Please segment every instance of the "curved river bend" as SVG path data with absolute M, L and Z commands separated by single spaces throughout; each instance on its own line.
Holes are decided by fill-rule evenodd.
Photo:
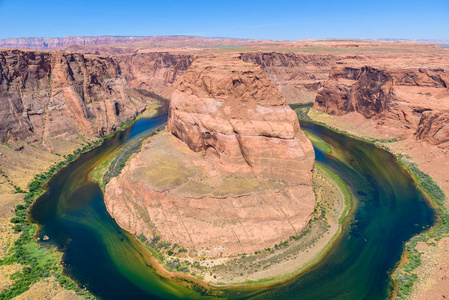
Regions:
M 427 201 L 404 169 L 398 165 L 393 155 L 372 145 L 335 132 L 318 125 L 301 122 L 302 129 L 312 132 L 332 146 L 332 155 L 316 149 L 316 160 L 338 174 L 348 186 L 354 197 L 354 208 L 350 217 L 346 219 L 340 236 L 331 249 L 318 263 L 299 276 L 281 284 L 267 287 L 220 289 L 225 298 L 288 299 L 386 299 L 391 291 L 390 274 L 401 257 L 404 242 L 434 224 L 435 216 Z M 31 209 L 31 218 L 42 226 L 41 235 L 47 235 L 50 239 L 45 242 L 56 246 L 64 252 L 63 261 L 66 273 L 100 299 L 213 299 L 198 288 L 189 289 L 167 279 L 160 278 L 149 265 L 149 254 L 132 236 L 120 228 L 109 215 L 104 204 L 102 191 L 96 183 L 89 181 L 89 173 L 119 147 L 141 135 L 154 129 L 166 122 L 167 113 L 163 111 L 157 117 L 138 120 L 136 124 L 106 140 L 104 144 L 83 155 L 56 174 L 48 183 L 47 192 L 38 199 Z

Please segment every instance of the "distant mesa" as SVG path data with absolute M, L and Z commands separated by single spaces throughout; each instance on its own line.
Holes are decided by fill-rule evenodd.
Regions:
M 143 43 L 173 47 L 194 46 L 196 45 L 210 47 L 227 46 L 238 45 L 242 46 L 259 45 L 282 44 L 297 44 L 322 43 L 323 45 L 336 44 L 342 44 L 338 47 L 346 48 L 357 47 L 361 45 L 370 43 L 373 45 L 377 43 L 408 43 L 444 45 L 449 46 L 449 40 L 434 40 L 428 39 L 424 40 L 398 39 L 366 39 L 356 40 L 334 39 L 303 39 L 295 41 L 291 40 L 250 39 L 223 37 L 206 37 L 182 35 L 171 35 L 169 36 L 81 36 L 49 37 L 35 37 L 13 38 L 0 39 L 0 48 L 29 49 L 45 50 L 50 49 L 56 49 L 74 46 L 95 46 L 115 44 L 126 44 Z
M 219 37 L 210 38 L 193 36 L 174 35 L 172 36 L 82 36 L 70 37 L 72 36 L 50 38 L 44 37 L 11 38 L 4 39 L 0 39 L 0 48 L 29 49 L 36 49 L 41 50 L 62 48 L 71 45 L 77 45 L 81 46 L 94 45 L 125 44 L 144 42 L 157 43 L 174 41 L 205 42 L 212 42 L 216 45 L 224 42 L 227 44 L 243 44 L 248 42 L 260 44 L 274 42 L 270 40 L 257 40 Z

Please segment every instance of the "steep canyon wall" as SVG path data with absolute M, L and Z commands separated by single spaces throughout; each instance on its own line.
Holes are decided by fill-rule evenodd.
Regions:
M 428 66 L 414 67 L 363 65 L 359 63 L 335 65 L 330 73 L 329 78 L 318 92 L 315 103 L 313 108 L 332 115 L 342 115 L 352 112 L 359 113 L 368 119 L 376 120 L 387 127 L 392 125 L 393 121 L 398 122 L 404 131 L 416 134 L 416 140 L 424 140 L 432 144 L 445 144 L 448 140 L 447 118 L 449 110 L 449 69 L 444 67 Z

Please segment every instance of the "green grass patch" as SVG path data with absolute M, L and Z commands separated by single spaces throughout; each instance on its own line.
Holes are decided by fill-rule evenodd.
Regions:
M 92 295 L 84 289 L 80 288 L 69 278 L 62 274 L 62 268 L 59 264 L 62 254 L 54 248 L 42 248 L 34 239 L 34 235 L 37 229 L 37 225 L 29 222 L 27 218 L 27 210 L 31 205 L 35 199 L 43 193 L 42 186 L 59 168 L 55 167 L 50 169 L 50 171 L 36 176 L 34 181 L 29 184 L 29 192 L 25 195 L 24 204 L 17 205 L 15 216 L 10 220 L 14 225 L 14 230 L 19 236 L 10 249 L 4 259 L 0 261 L 0 265 L 10 265 L 16 263 L 23 265 L 21 270 L 10 276 L 13 281 L 12 287 L 0 291 L 0 299 L 11 299 L 29 290 L 30 286 L 42 279 L 47 277 L 54 276 L 64 288 L 74 290 L 78 295 L 82 295 L 89 299 L 95 299 Z M 72 155 L 68 157 L 65 162 L 72 159 Z
M 91 178 L 97 182 L 102 189 L 104 188 L 104 184 L 103 180 L 104 176 L 109 169 L 109 167 L 115 156 L 113 155 L 112 155 L 108 158 L 96 168 L 92 171 L 92 173 Z

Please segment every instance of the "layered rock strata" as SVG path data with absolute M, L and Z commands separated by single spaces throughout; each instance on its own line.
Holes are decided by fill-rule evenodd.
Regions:
M 331 67 L 341 58 L 336 55 L 308 55 L 291 53 L 271 52 L 248 52 L 239 54 L 239 58 L 246 62 L 254 63 L 261 66 L 269 78 L 277 87 L 288 103 L 302 103 L 313 102 L 316 96 L 317 91 L 328 77 Z
M 185 74 L 183 80 L 172 96 L 167 129 L 195 152 L 206 151 L 217 157 L 221 167 L 231 174 L 242 176 L 253 174 L 258 177 L 301 183 L 310 184 L 313 167 L 313 150 L 304 134 L 300 130 L 296 114 L 287 106 L 285 100 L 265 75 L 260 67 L 230 58 L 221 58 L 217 60 L 210 58 L 203 58 L 195 61 Z
M 231 58 L 217 60 L 213 57 L 195 59 L 171 98 L 168 126 L 168 132 L 155 137 L 131 160 L 118 177 L 112 179 L 105 188 L 105 202 L 108 210 L 120 225 L 133 233 L 146 236 L 150 241 L 156 238 L 188 248 L 189 255 L 212 257 L 249 253 L 269 247 L 298 234 L 307 226 L 315 206 L 315 200 L 312 184 L 312 174 L 314 167 L 314 152 L 311 144 L 300 130 L 296 115 L 286 104 L 274 85 L 267 79 L 260 67 Z
M 151 52 L 149 53 L 141 53 L 125 55 L 117 55 L 112 58 L 119 64 L 121 73 L 130 86 L 139 89 L 144 89 L 152 91 L 159 95 L 170 99 L 174 89 L 175 82 L 181 80 L 184 73 L 191 64 L 195 57 L 194 55 L 184 54 L 177 54 L 165 52 Z
M 356 64 L 337 65 L 332 69 L 329 78 L 318 92 L 314 108 L 332 115 L 342 115 L 352 112 L 357 112 L 369 119 L 374 119 L 386 127 L 391 126 L 400 127 L 405 134 L 415 133 L 417 140 L 425 140 L 433 144 L 447 143 L 447 115 L 449 111 L 449 69 L 442 67 L 410 67 L 392 66 L 388 67 L 373 65 L 369 66 Z
M 48 141 L 51 145 L 50 139 L 54 141 L 61 139 L 69 140 L 74 138 L 98 136 L 112 131 L 124 121 L 129 118 L 133 118 L 150 104 L 154 104 L 155 100 L 131 88 L 122 77 L 119 65 L 110 58 L 68 53 L 10 50 L 0 51 L 0 142 L 12 139 L 26 139 Z

